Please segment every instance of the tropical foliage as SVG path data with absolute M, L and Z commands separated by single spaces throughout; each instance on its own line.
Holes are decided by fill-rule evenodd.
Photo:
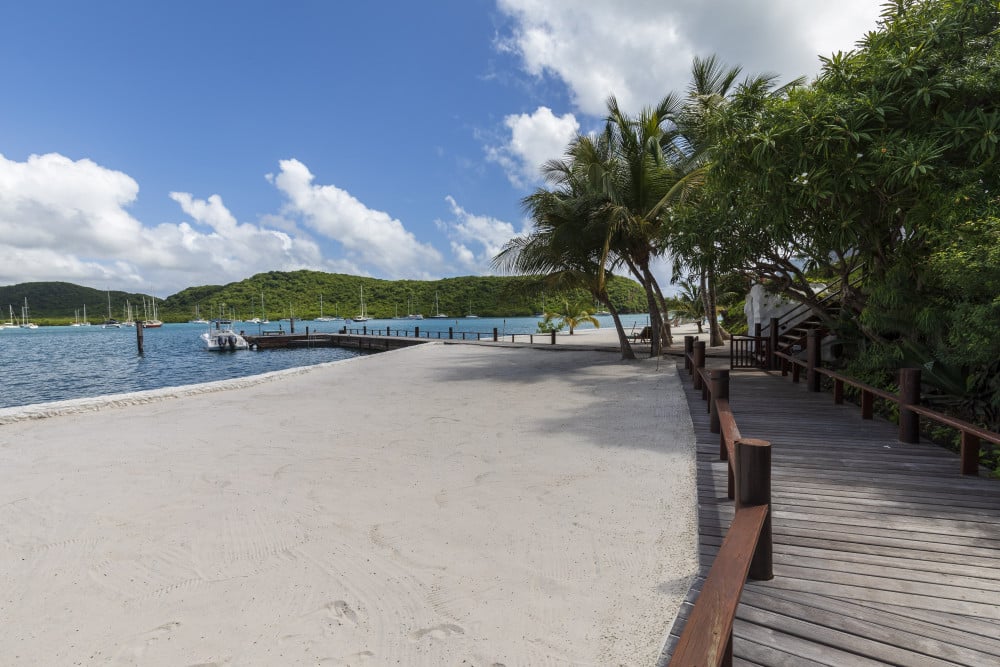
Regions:
M 369 317 L 383 318 L 412 313 L 434 314 L 436 297 L 439 311 L 456 317 L 471 313 L 482 316 L 504 317 L 529 316 L 546 311 L 548 306 L 566 300 L 589 303 L 591 297 L 588 291 L 570 286 L 554 286 L 540 277 L 465 277 L 428 281 L 401 280 L 395 281 L 313 271 L 266 272 L 225 286 L 211 285 L 191 287 L 157 302 L 160 319 L 167 322 L 184 322 L 194 317 L 196 306 L 203 317 L 225 315 L 248 319 L 262 314 L 262 310 L 271 319 L 291 317 L 310 319 L 320 315 L 321 302 L 324 315 L 354 316 L 358 313 L 362 286 Z M 126 301 L 139 306 L 149 295 L 116 291 L 107 292 L 62 282 L 39 282 L 0 287 L 0 306 L 5 316 L 9 303 L 18 315 L 24 299 L 28 299 L 33 320 L 40 324 L 66 324 L 73 321 L 75 313 L 86 305 L 88 317 L 92 322 L 100 322 L 107 316 L 109 296 L 114 316 L 121 320 Z M 607 298 L 621 312 L 645 312 L 645 297 L 640 285 L 624 278 L 614 277 L 606 285 Z
M 878 28 L 863 36 L 855 50 L 824 58 L 821 75 L 808 86 L 800 80 L 779 87 L 772 76 L 741 77 L 740 68 L 724 66 L 714 58 L 694 59 L 689 87 L 630 117 L 610 98 L 604 132 L 574 139 L 563 160 L 546 165 L 547 184 L 524 200 L 536 228 L 525 240 L 512 242 L 500 257 L 505 267 L 555 275 L 570 267 L 598 298 L 604 273 L 628 271 L 644 288 L 654 328 L 663 327 L 667 342 L 666 303 L 648 272 L 651 258 L 671 256 L 676 274 L 689 280 L 674 309 L 710 314 L 713 345 L 725 334 L 715 331 L 720 282 L 759 282 L 813 308 L 841 338 L 845 364 L 871 381 L 886 382 L 901 365 L 921 365 L 940 398 L 990 426 L 1000 427 L 1000 236 L 1000 171 L 1000 6 L 993 0 L 894 0 L 885 4 Z M 815 283 L 842 283 L 840 310 L 822 308 Z M 540 255 L 556 261 L 537 264 Z

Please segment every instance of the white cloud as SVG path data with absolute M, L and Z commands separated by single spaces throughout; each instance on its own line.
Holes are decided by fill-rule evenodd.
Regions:
M 470 213 L 463 208 L 450 195 L 445 198 L 450 207 L 453 219 L 449 221 L 436 220 L 436 225 L 448 236 L 454 258 L 464 271 L 476 274 L 488 274 L 492 272 L 491 261 L 509 240 L 518 235 L 529 232 L 529 227 L 526 223 L 518 233 L 512 224 L 495 218 Z
M 252 224 L 239 223 L 216 194 L 203 201 L 183 192 L 170 195 L 194 221 L 195 225 L 183 222 L 146 227 L 126 210 L 137 198 L 139 186 L 130 176 L 84 159 L 75 161 L 58 154 L 32 155 L 24 163 L 0 158 L 0 285 L 34 281 L 64 280 L 97 287 L 149 290 L 164 295 L 195 284 L 216 284 L 237 280 L 262 271 L 307 268 L 329 268 L 335 264 L 323 260 L 318 246 L 306 235 L 297 236 Z
M 533 76 L 552 76 L 566 83 L 576 108 L 589 115 L 604 116 L 607 96 L 614 94 L 623 108 L 631 112 L 653 104 L 670 91 L 682 92 L 686 88 L 692 57 L 716 54 L 727 64 L 743 66 L 745 74 L 777 73 L 783 81 L 819 73 L 818 56 L 848 49 L 875 25 L 880 3 L 869 0 L 842 0 L 833 4 L 823 0 L 635 0 L 625 3 L 615 0 L 498 0 L 498 7 L 515 21 L 513 31 L 499 46 L 520 56 L 524 69 Z
M 358 264 L 379 269 L 379 274 L 394 277 L 434 277 L 440 273 L 441 255 L 433 246 L 421 243 L 404 226 L 402 222 L 381 211 L 371 209 L 344 190 L 332 185 L 317 185 L 313 183 L 314 177 L 305 165 L 294 159 L 280 161 L 280 174 L 267 176 L 289 199 L 285 214 L 301 216 L 305 226 L 317 233 L 338 242 L 347 252 L 348 259 Z
M 548 160 L 562 158 L 569 143 L 579 132 L 580 126 L 573 114 L 556 115 L 547 107 L 536 108 L 535 113 L 508 115 L 505 119 L 505 125 L 511 132 L 504 145 L 487 148 L 487 158 L 501 165 L 504 169 L 512 185 L 521 188 L 541 180 L 540 167 Z

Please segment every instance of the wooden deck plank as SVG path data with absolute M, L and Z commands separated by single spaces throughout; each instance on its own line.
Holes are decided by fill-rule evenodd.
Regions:
M 1000 482 L 959 475 L 958 455 L 931 444 L 906 445 L 897 441 L 897 427 L 882 420 L 862 421 L 856 406 L 833 404 L 829 394 L 813 394 L 777 374 L 742 372 L 731 375 L 730 404 L 741 434 L 772 443 L 772 485 L 775 580 L 747 583 L 734 628 L 734 663 L 753 665 L 796 664 L 950 664 L 969 665 L 1000 664 Z M 703 572 L 714 557 L 733 517 L 733 502 L 727 499 L 726 464 L 718 460 L 718 435 L 709 433 L 705 404 L 687 382 L 689 409 L 696 430 L 700 535 L 699 548 Z M 697 580 L 674 626 L 678 633 L 699 593 Z

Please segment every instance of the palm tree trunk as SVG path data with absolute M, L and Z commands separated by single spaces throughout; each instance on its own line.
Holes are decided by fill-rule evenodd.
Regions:
M 620 314 L 616 307 L 609 300 L 602 300 L 602 302 L 608 309 L 614 321 L 620 344 L 621 356 L 622 360 L 634 360 L 636 357 L 624 328 L 623 324 L 621 321 Z
M 651 344 L 650 357 L 659 356 L 662 344 L 662 329 L 663 319 L 657 301 L 654 286 L 655 280 L 648 268 L 648 263 L 644 262 L 640 264 L 634 263 L 632 259 L 626 257 L 626 262 L 631 271 L 645 291 L 650 322 L 650 340 Z
M 669 311 L 665 298 L 657 281 L 654 276 L 650 272 L 650 279 L 657 297 L 661 311 L 663 323 L 663 333 L 662 333 L 664 344 L 668 346 L 673 343 L 672 331 L 670 322 Z

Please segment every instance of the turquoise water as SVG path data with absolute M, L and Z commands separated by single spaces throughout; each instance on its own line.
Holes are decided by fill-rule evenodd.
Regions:
M 104 329 L 99 326 L 83 327 L 43 327 L 34 330 L 20 329 L 0 329 L 0 409 L 68 399 L 93 397 L 251 376 L 272 371 L 336 361 L 359 356 L 358 351 L 336 348 L 316 348 L 218 353 L 204 351 L 200 337 L 207 325 L 187 324 L 166 324 L 161 328 L 144 330 L 144 355 L 138 355 L 135 328 Z M 502 334 L 536 332 L 539 318 L 462 318 L 413 320 L 372 320 L 365 323 L 296 321 L 296 331 L 335 332 L 344 327 L 376 329 L 412 330 L 415 324 L 424 332 L 447 332 L 450 326 L 459 338 L 464 330 L 471 339 L 474 332 L 492 333 L 493 326 Z M 624 317 L 625 326 L 642 326 L 649 321 L 644 314 Z M 234 328 L 256 335 L 262 327 L 249 323 L 234 323 Z M 262 328 L 289 330 L 289 322 L 272 322 Z M 601 327 L 614 326 L 610 317 L 600 316 Z

